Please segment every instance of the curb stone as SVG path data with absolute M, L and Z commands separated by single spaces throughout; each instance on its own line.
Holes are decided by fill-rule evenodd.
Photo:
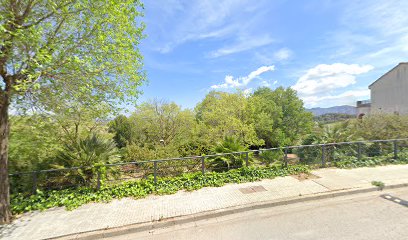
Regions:
M 156 229 L 191 223 L 201 220 L 225 216 L 257 209 L 262 209 L 298 203 L 331 198 L 378 191 L 382 191 L 377 187 L 366 187 L 368 188 L 352 189 L 345 189 L 332 191 L 325 193 L 286 198 L 270 201 L 258 202 L 247 205 L 241 205 L 233 207 L 209 211 L 188 215 L 166 218 L 158 221 L 137 223 L 113 228 L 100 229 L 61 236 L 47 239 L 53 239 L 66 240 L 70 239 L 83 240 L 94 240 L 141 232 Z M 408 187 L 408 183 L 401 184 L 397 184 L 385 186 L 382 190 Z

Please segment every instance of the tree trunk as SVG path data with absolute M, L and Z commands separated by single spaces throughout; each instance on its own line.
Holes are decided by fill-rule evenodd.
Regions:
M 8 167 L 8 151 L 9 129 L 9 119 L 8 115 L 9 101 L 9 97 L 7 93 L 3 93 L 0 97 L 0 224 L 9 223 L 11 219 L 10 202 L 9 190 Z

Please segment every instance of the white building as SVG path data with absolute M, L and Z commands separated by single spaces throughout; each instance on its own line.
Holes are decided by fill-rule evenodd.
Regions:
M 359 116 L 371 113 L 408 114 L 408 62 L 403 62 L 405 63 L 400 63 L 382 76 L 370 85 L 369 87 L 371 94 L 371 104 L 367 101 L 357 101 L 357 111 Z

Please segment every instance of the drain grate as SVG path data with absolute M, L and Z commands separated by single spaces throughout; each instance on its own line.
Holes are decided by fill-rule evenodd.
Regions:
M 268 190 L 266 189 L 262 186 L 249 186 L 251 187 L 241 188 L 238 190 L 244 194 L 248 194 L 258 192 L 263 192 Z

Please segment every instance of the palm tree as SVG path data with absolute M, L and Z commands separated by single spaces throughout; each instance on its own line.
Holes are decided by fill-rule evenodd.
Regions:
M 230 155 L 224 155 L 215 157 L 212 161 L 212 166 L 214 170 L 219 171 L 223 171 L 228 170 L 231 168 L 237 168 L 242 167 L 244 159 L 244 158 L 240 153 L 237 157 L 234 153 Z M 243 146 L 241 144 L 236 138 L 232 137 L 226 137 L 223 142 L 217 145 L 213 150 L 217 153 L 224 153 L 241 152 L 246 150 L 247 149 Z
M 96 171 L 95 166 L 100 165 L 117 162 L 119 159 L 118 150 L 115 144 L 112 140 L 103 138 L 95 134 L 92 134 L 85 138 L 73 143 L 68 143 L 64 145 L 63 150 L 59 151 L 56 158 L 57 164 L 50 165 L 55 168 L 65 168 L 82 167 L 74 171 L 67 171 L 61 179 L 60 175 L 58 181 L 62 183 L 76 184 L 80 183 L 88 185 L 95 179 Z

